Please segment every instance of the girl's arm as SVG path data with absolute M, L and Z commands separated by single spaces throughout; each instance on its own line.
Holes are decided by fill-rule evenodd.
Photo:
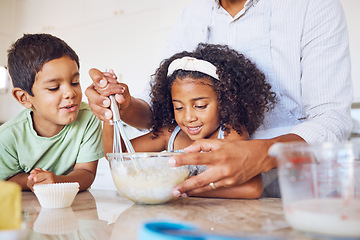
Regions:
M 193 195 L 192 196 L 206 197 L 227 198 L 255 199 L 259 198 L 262 194 L 263 190 L 263 185 L 261 173 L 248 181 L 242 184 L 236 185 L 236 184 L 230 187 L 221 187 L 214 190 L 208 185 L 209 191 Z M 243 135 L 236 134 L 238 133 L 232 129 L 231 129 L 229 134 L 225 134 L 225 138 L 231 140 L 243 140 L 245 141 L 249 139 L 249 135 L 245 129 L 243 129 Z M 215 185 L 216 188 L 216 182 Z M 210 170 L 212 169 L 207 169 Z
M 231 198 L 252 199 L 256 199 L 261 197 L 263 190 L 263 185 L 261 173 L 253 178 L 246 182 L 240 185 L 235 185 L 231 187 L 221 187 L 214 190 L 213 191 L 209 185 L 209 191 L 201 193 L 192 196 L 204 197 L 225 198 Z M 216 183 L 215 186 L 216 188 Z
M 155 138 L 154 133 L 150 132 L 146 134 L 135 138 L 130 141 L 136 153 L 137 152 L 160 152 L 166 150 L 167 146 L 168 140 L 171 134 L 168 130 L 169 127 L 163 127 L 162 132 Z M 113 130 L 114 132 L 113 126 L 108 124 L 104 122 L 103 129 L 103 146 L 105 157 L 108 153 L 112 153 L 113 139 Z M 125 153 L 126 149 L 124 143 L 121 141 L 122 149 Z
M 166 150 L 167 150 L 167 145 L 172 131 L 169 131 L 169 126 L 166 126 L 161 129 L 161 132 L 156 138 L 152 131 L 144 135 L 138 137 L 131 140 L 131 142 L 135 150 L 135 152 L 160 152 Z
M 103 130 L 102 134 L 103 146 L 104 155 L 107 159 L 107 153 L 112 153 L 113 149 L 113 135 L 114 131 L 113 126 L 106 122 L 104 122 L 103 125 Z M 124 149 L 126 148 L 121 148 Z

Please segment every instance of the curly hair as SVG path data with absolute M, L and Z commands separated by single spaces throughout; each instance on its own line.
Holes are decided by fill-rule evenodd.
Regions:
M 257 128 L 262 124 L 265 116 L 265 112 L 273 108 L 276 101 L 276 96 L 275 92 L 271 91 L 271 85 L 267 82 L 264 74 L 248 59 L 243 55 L 225 45 L 217 45 L 200 43 L 193 52 L 184 51 L 164 60 L 154 74 L 151 84 L 151 108 L 152 114 L 151 129 L 156 137 L 161 131 L 161 127 L 168 126 L 170 131 L 175 122 L 174 110 L 172 102 L 171 89 L 174 79 L 181 80 L 187 77 L 195 79 L 206 78 L 211 80 L 219 102 L 219 118 L 221 129 L 229 133 L 230 129 L 226 126 L 231 126 L 238 134 L 242 134 L 242 129 L 246 129 L 250 136 L 254 133 Z M 176 70 L 171 76 L 167 76 L 169 64 L 174 60 L 185 56 L 192 57 L 210 62 L 217 68 L 217 73 L 220 80 L 217 80 L 210 76 L 196 71 Z

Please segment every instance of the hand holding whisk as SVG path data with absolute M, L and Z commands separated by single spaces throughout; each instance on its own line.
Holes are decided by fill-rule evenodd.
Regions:
M 122 153 L 121 140 L 121 138 L 124 142 L 126 149 L 128 153 L 135 153 L 135 151 L 125 131 L 123 121 L 121 120 L 119 108 L 115 99 L 115 95 L 110 95 L 109 97 L 111 102 L 110 107 L 112 111 L 113 115 L 113 126 L 114 130 L 113 143 L 113 153 Z M 140 168 L 137 162 L 133 159 L 132 160 L 134 161 L 132 161 L 136 169 L 139 170 Z M 113 70 L 110 72 L 114 74 Z

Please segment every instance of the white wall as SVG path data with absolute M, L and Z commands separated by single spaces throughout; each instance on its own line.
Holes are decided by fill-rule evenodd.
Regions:
M 14 40 L 16 31 L 15 23 L 16 15 L 16 6 L 15 1 L 0 0 L 0 65 L 5 67 L 7 60 L 7 56 L 6 52 L 12 41 Z M 0 122 L 5 122 L 21 110 L 23 109 L 11 95 L 11 90 L 7 91 L 9 92 L 4 93 L 0 93 Z
M 346 17 L 348 25 L 349 37 L 349 41 L 352 65 L 352 74 L 355 97 L 354 102 L 360 103 L 360 13 L 360 0 L 339 0 L 342 4 Z
M 81 84 L 84 92 L 86 88 L 92 82 L 87 72 L 91 67 L 96 67 L 102 70 L 112 68 L 129 86 L 131 93 L 141 92 L 162 59 L 162 50 L 172 25 L 180 10 L 191 0 L 136 0 L 132 1 L 118 0 L 60 0 L 0 0 L 0 65 L 6 65 L 6 51 L 12 42 L 26 33 L 47 32 L 62 38 L 76 51 L 80 59 L 80 66 Z M 23 109 L 13 98 L 10 93 L 0 96 L 0 122 L 5 122 L 18 112 Z M 88 101 L 84 95 L 83 100 Z

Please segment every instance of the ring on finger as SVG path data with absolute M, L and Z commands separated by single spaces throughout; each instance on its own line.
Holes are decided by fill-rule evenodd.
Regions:
M 215 190 L 216 188 L 215 184 L 214 184 L 212 181 L 209 185 L 212 190 Z

